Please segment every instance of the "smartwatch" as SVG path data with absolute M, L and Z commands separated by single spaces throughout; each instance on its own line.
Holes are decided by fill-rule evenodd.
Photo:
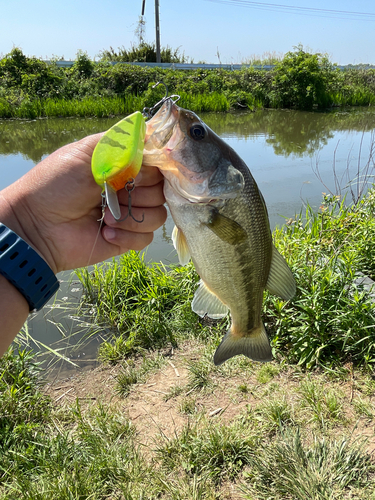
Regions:
M 56 292 L 59 287 L 59 282 L 52 270 L 41 256 L 20 237 L 6 226 L 0 222 L 0 274 L 4 276 L 8 281 L 14 285 L 27 301 L 31 311 L 40 310 Z

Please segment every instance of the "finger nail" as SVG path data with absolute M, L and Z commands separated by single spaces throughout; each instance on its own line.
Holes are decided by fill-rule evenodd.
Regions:
M 143 176 L 141 170 L 137 175 L 135 179 L 135 184 L 138 185 L 139 185 L 139 184 L 141 181 Z
M 110 241 L 115 239 L 116 235 L 116 231 L 113 229 L 109 227 L 105 227 L 104 230 L 104 236 L 107 241 Z

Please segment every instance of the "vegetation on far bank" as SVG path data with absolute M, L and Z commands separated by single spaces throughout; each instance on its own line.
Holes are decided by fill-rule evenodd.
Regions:
M 286 108 L 310 110 L 325 109 L 334 106 L 372 105 L 375 101 L 375 69 L 349 69 L 341 71 L 322 54 L 310 54 L 299 45 L 294 51 L 286 54 L 270 72 L 249 67 L 239 71 L 211 70 L 202 69 L 187 71 L 134 66 L 126 64 L 111 65 L 116 52 L 104 51 L 100 60 L 94 63 L 85 53 L 80 51 L 72 68 L 60 68 L 54 62 L 50 63 L 26 56 L 16 47 L 0 61 L 0 118 L 33 118 L 47 116 L 107 116 L 132 112 L 154 104 L 163 95 L 163 89 L 150 89 L 154 83 L 161 80 L 168 86 L 169 92 L 183 95 L 181 105 L 196 111 L 226 111 L 230 109 Z

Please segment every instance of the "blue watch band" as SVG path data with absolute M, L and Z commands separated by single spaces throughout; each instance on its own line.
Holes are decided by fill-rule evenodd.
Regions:
M 28 302 L 31 311 L 41 309 L 55 293 L 59 287 L 59 282 L 52 270 L 41 256 L 20 237 L 6 226 L 0 222 L 0 274 L 16 287 Z

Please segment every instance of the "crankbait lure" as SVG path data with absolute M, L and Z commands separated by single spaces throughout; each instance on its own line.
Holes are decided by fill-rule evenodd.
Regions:
M 139 172 L 142 163 L 144 143 L 146 130 L 145 118 L 138 110 L 117 123 L 107 131 L 99 141 L 94 150 L 91 163 L 92 173 L 97 184 L 103 188 L 106 203 L 116 221 L 121 219 L 121 212 L 119 202 L 117 196 L 117 191 L 124 188 L 129 192 L 129 212 L 125 219 L 130 215 L 135 220 L 131 212 L 131 192 L 134 188 L 135 178 Z
M 157 82 L 152 88 L 162 84 L 166 90 L 166 95 L 151 108 L 144 108 L 143 113 L 135 112 L 122 120 L 109 129 L 99 141 L 93 153 L 91 166 L 95 182 L 103 188 L 103 216 L 105 207 L 108 206 L 115 220 L 125 220 L 129 215 L 137 222 L 143 222 L 144 217 L 140 220 L 135 219 L 131 210 L 131 193 L 135 186 L 135 178 L 139 172 L 142 164 L 143 152 L 146 130 L 145 118 L 151 118 L 157 108 L 163 104 L 167 99 L 174 99 L 176 103 L 181 96 L 176 95 L 168 96 L 168 89 L 164 82 Z M 122 219 L 117 193 L 122 187 L 128 191 L 128 214 Z

